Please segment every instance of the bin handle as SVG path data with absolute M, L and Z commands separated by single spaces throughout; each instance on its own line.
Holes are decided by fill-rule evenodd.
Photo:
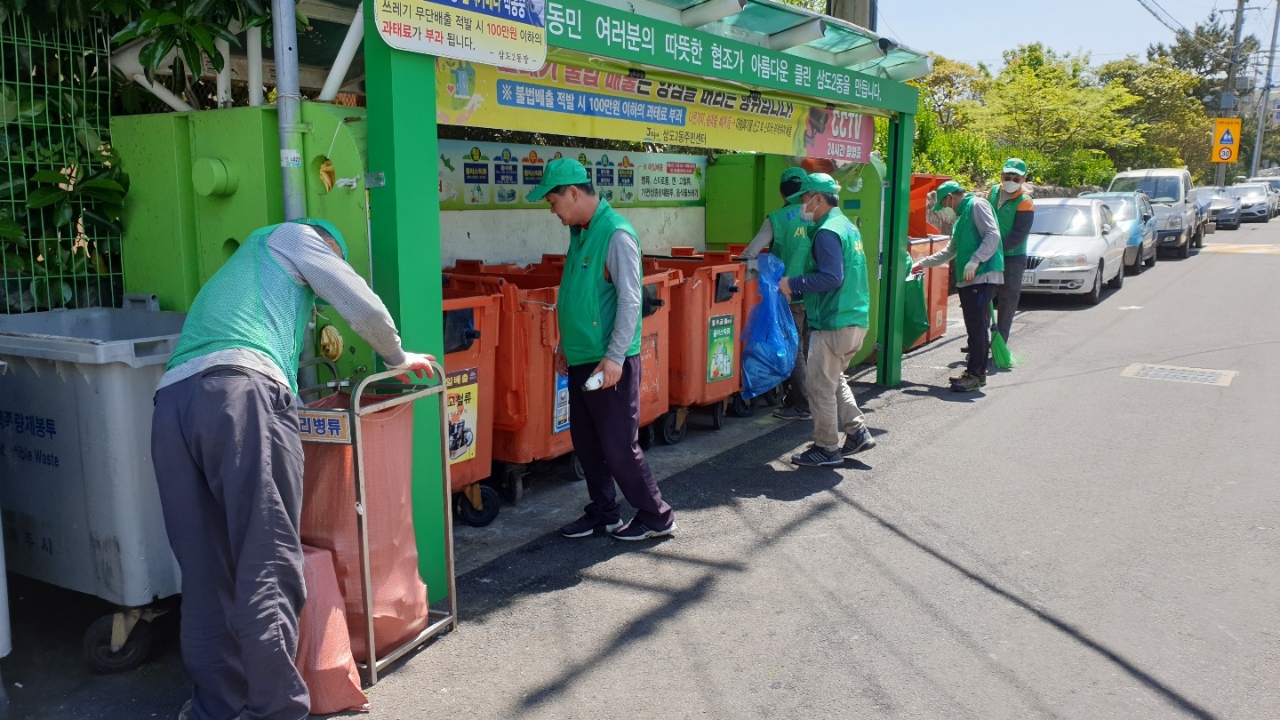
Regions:
M 389 399 L 362 406 L 361 402 L 364 392 L 375 382 L 399 377 L 411 371 L 395 370 L 372 374 L 360 381 L 352 395 L 351 411 L 357 417 L 368 415 L 403 404 L 415 401 L 431 395 L 441 394 L 445 391 L 444 369 L 439 362 L 433 360 L 430 364 L 434 375 L 435 384 L 425 386 L 411 385 L 415 390 Z
M 133 354 L 136 359 L 152 357 L 165 354 L 172 351 L 170 339 L 162 339 L 158 340 L 145 340 L 134 342 L 132 346 Z

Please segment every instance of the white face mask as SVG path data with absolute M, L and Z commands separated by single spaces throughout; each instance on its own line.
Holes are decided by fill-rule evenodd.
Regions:
M 1011 194 L 1017 191 L 1022 187 L 1022 183 L 1017 181 L 1004 181 L 1002 184 L 1002 189 L 1007 193 Z
M 815 212 L 808 209 L 808 203 L 802 205 L 801 212 L 801 217 L 804 222 L 814 222 L 815 218 Z

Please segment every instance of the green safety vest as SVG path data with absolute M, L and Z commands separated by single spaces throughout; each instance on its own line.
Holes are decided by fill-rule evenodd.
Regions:
M 771 254 L 783 262 L 785 270 L 785 277 L 795 277 L 804 275 L 811 269 L 812 257 L 812 241 L 808 233 L 812 224 L 802 219 L 801 207 L 798 201 L 769 214 L 768 218 L 771 224 L 773 235 Z
M 815 226 L 811 227 L 809 234 L 811 243 L 821 229 L 832 231 L 840 237 L 844 269 L 844 279 L 841 286 L 829 292 L 803 294 L 808 323 L 814 330 L 831 331 L 853 326 L 868 328 L 870 299 L 866 262 L 859 230 L 852 222 L 847 219 L 839 208 L 834 208 Z M 809 262 L 816 264 L 811 249 Z
M 964 268 L 979 248 L 982 238 L 978 234 L 973 222 L 973 206 L 979 199 L 969 193 L 961 202 L 957 210 L 957 219 L 954 225 L 952 238 L 956 251 L 953 268 L 957 282 L 963 281 Z M 975 276 L 979 276 L 991 272 L 1004 272 L 1004 256 L 1002 252 L 997 251 L 986 262 L 980 263 Z
M 571 240 L 563 270 L 557 309 L 563 351 L 570 365 L 594 364 L 604 359 L 613 332 L 617 305 L 617 289 L 607 276 L 606 260 L 612 236 L 617 230 L 623 230 L 638 240 L 638 236 L 630 223 L 613 209 L 607 201 L 601 198 L 597 209 L 586 229 L 575 227 L 571 229 Z M 640 354 L 642 322 L 637 322 L 633 340 L 627 352 L 628 357 Z M 637 264 L 636 273 L 639 278 L 641 271 Z
M 992 205 L 1000 231 L 1002 242 L 1012 230 L 1018 208 L 1024 198 L 1028 197 L 1025 192 L 1021 192 L 1003 204 L 999 204 L 999 196 L 1001 188 L 997 185 L 991 189 L 987 201 Z M 1024 239 L 1022 243 L 1014 248 L 1003 252 L 1005 257 L 1026 255 L 1028 241 Z
M 178 344 L 166 368 L 173 369 L 188 361 L 216 352 L 234 349 L 247 349 L 259 352 L 271 359 L 288 379 L 292 390 L 297 392 L 297 368 L 304 341 L 304 335 L 316 297 L 310 287 L 298 284 L 268 251 L 268 236 L 282 225 L 274 225 L 259 229 L 250 235 L 231 257 L 202 287 L 188 312 Z M 346 245 L 336 228 L 324 221 L 305 220 L 300 222 L 322 226 L 336 239 L 346 258 Z

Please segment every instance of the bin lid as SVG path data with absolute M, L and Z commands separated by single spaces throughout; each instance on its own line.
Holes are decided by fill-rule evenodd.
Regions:
M 11 362 L 14 357 L 92 364 L 121 362 L 136 368 L 166 363 L 176 346 L 185 318 L 184 313 L 112 308 L 87 308 L 0 316 L 0 355 Z

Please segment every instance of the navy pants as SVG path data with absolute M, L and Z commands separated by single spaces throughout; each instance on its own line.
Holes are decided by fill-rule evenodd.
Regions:
M 641 363 L 638 355 L 625 359 L 621 380 L 611 388 L 585 391 L 581 388 L 596 367 L 596 363 L 569 366 L 570 430 L 576 455 L 584 471 L 590 502 L 584 509 L 587 514 L 609 524 L 620 521 L 620 510 L 616 495 L 615 486 L 636 512 L 635 518 L 651 529 L 664 529 L 673 522 L 673 511 L 664 501 L 638 442 L 640 400 L 639 393 Z
M 182 572 L 181 651 L 194 685 L 192 720 L 305 720 L 309 710 L 309 693 L 295 665 L 298 637 L 298 616 L 304 602 L 303 559 L 299 530 L 302 501 L 303 457 L 294 398 L 288 389 L 258 373 L 224 365 L 161 389 L 156 396 L 152 430 L 152 454 L 168 537 Z
M 991 337 L 991 305 L 999 288 L 997 284 L 982 283 L 958 289 L 964 319 L 968 336 L 969 357 L 967 369 L 972 376 L 983 377 L 987 376 Z

